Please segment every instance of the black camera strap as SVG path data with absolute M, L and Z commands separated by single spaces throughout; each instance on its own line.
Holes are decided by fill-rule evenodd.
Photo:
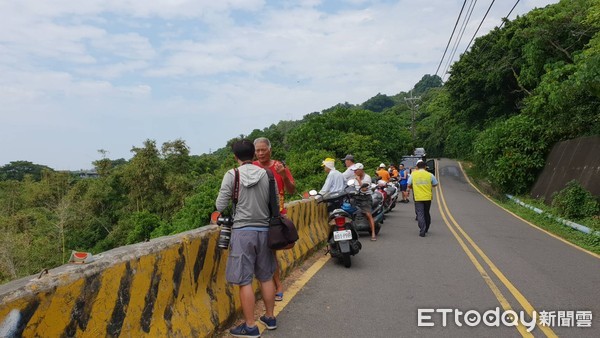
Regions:
M 278 194 L 276 190 L 275 183 L 274 175 L 270 169 L 265 169 L 269 179 L 269 207 L 271 218 L 279 217 L 280 215 L 280 209 L 278 203 Z
M 233 216 L 235 216 L 237 201 L 238 203 L 239 189 L 239 180 L 240 180 L 238 168 L 234 168 L 234 188 L 232 200 L 233 208 Z

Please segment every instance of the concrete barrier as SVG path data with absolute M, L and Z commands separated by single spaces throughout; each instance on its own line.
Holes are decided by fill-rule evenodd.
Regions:
M 81 265 L 64 265 L 39 276 L 31 276 L 0 286 L 0 337 L 97 337 L 102 336 L 119 337 L 202 337 L 212 335 L 215 331 L 228 325 L 241 309 L 236 289 L 225 281 L 225 269 L 228 251 L 219 250 L 216 246 L 218 237 L 217 227 L 213 225 L 176 235 L 158 238 L 147 242 L 117 248 L 97 255 L 92 263 Z M 289 216 L 294 222 L 301 237 L 293 249 L 277 252 L 283 274 L 287 274 L 323 242 L 327 235 L 327 213 L 324 205 L 316 205 L 313 200 L 292 202 L 287 207 Z
M 596 197 L 600 196 L 600 181 L 598 178 L 600 175 L 600 156 L 598 156 L 598 149 L 600 149 L 600 136 L 597 135 L 578 138 L 566 141 L 559 142 L 555 144 L 547 158 L 545 166 L 536 181 L 531 191 L 531 196 L 536 199 L 543 198 L 546 204 L 550 205 L 553 198 L 553 194 L 563 189 L 572 180 L 576 180 Z
M 562 224 L 570 227 L 574 229 L 587 234 L 591 234 L 600 237 L 600 231 L 595 231 L 591 229 L 586 226 L 555 216 L 536 207 L 527 204 L 510 194 L 505 195 L 514 202 L 537 213 L 538 214 L 543 215 Z

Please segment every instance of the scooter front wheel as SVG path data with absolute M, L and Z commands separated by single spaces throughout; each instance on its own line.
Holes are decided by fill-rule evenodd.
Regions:
M 381 223 L 382 223 L 384 222 L 379 223 L 381 222 L 375 222 L 375 235 L 378 235 L 381 229 Z M 369 230 L 369 234 L 372 236 L 373 236 L 372 232 L 373 231 Z

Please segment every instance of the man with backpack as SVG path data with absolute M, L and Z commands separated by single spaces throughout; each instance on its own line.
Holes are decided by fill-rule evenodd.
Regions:
M 259 280 L 261 287 L 261 292 L 267 313 L 258 319 L 269 329 L 277 328 L 274 310 L 275 285 L 273 281 L 273 274 L 276 267 L 275 256 L 267 244 L 270 214 L 269 204 L 270 192 L 269 178 L 264 168 L 251 164 L 256 151 L 253 144 L 250 140 L 242 140 L 233 143 L 232 148 L 236 160 L 239 166 L 226 172 L 222 181 L 220 190 L 216 202 L 216 210 L 221 212 L 228 207 L 230 200 L 238 202 L 234 204 L 233 221 L 230 243 L 230 249 L 226 269 L 226 280 L 230 283 L 238 286 L 244 319 L 243 323 L 231 329 L 230 334 L 237 337 L 260 337 L 260 332 L 254 318 L 255 297 L 252 283 L 254 276 Z

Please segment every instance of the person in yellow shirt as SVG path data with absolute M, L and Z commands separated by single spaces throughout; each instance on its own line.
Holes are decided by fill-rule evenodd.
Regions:
M 430 210 L 432 198 L 432 188 L 437 186 L 438 182 L 434 175 L 426 171 L 426 163 L 420 159 L 417 163 L 417 167 L 415 171 L 413 171 L 407 182 L 408 188 L 413 190 L 414 198 L 415 210 L 420 231 L 419 237 L 425 237 L 425 234 L 428 232 L 431 222 Z
M 382 162 L 379 166 L 378 170 L 376 172 L 377 176 L 381 178 L 380 179 L 385 181 L 386 183 L 389 182 L 390 178 L 390 175 L 386 168 L 385 164 L 383 163 Z

